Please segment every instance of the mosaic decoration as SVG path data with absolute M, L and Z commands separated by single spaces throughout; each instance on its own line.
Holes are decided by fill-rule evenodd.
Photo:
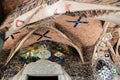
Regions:
M 105 59 L 101 59 L 97 61 L 97 63 L 94 68 L 95 76 L 97 79 L 98 80 L 117 80 L 115 78 L 117 74 L 118 76 L 117 68 L 116 67 L 112 62 Z
M 58 52 L 55 53 L 54 56 L 59 57 L 63 56 L 63 53 L 62 53 L 58 51 Z
M 42 46 L 39 45 L 41 44 L 33 44 L 35 45 L 31 46 L 20 52 L 20 56 L 26 59 L 30 57 L 37 58 L 41 58 L 40 55 L 41 57 L 40 53 L 43 53 L 45 51 L 46 53 L 47 47 L 46 48 Z M 49 53 L 50 53 L 50 52 L 49 51 Z
M 46 59 L 50 57 L 51 57 L 51 52 L 47 50 L 43 50 L 38 53 L 38 57 L 41 59 Z
M 107 41 L 111 40 L 113 37 L 111 33 L 106 33 L 102 40 L 106 42 Z
M 63 47 L 57 44 L 53 44 L 52 42 L 44 41 L 44 43 L 40 42 L 42 43 L 36 43 L 28 47 L 23 50 L 20 51 L 20 57 L 26 60 L 23 61 L 26 61 L 28 63 L 34 60 L 41 59 L 45 59 L 49 60 L 53 62 L 55 62 L 59 64 L 61 63 L 64 58 L 65 55 L 61 52 L 66 52 L 62 49 L 65 47 L 61 48 Z

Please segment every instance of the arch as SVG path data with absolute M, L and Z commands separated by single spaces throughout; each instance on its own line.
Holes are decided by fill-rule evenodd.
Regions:
M 48 60 L 53 61 L 55 60 L 53 59 L 57 59 L 61 57 L 60 64 L 61 62 L 63 59 L 63 58 L 67 58 L 68 56 L 69 54 L 69 56 L 72 55 L 78 56 L 79 60 L 80 59 L 78 51 L 74 48 L 74 46 L 67 44 L 63 43 L 50 40 L 42 40 L 38 42 L 37 42 L 25 47 L 26 48 L 20 49 L 20 50 L 18 54 L 21 56 L 21 60 L 22 58 L 24 62 L 26 60 L 27 62 L 27 56 L 29 61 L 29 56 L 30 58 L 31 56 L 31 60 L 30 63 L 32 60 L 35 61 L 39 58 L 40 60 L 41 58 L 37 55 L 35 54 L 39 54 L 41 51 L 45 51 L 45 50 L 49 52 L 50 52 L 50 54 Z M 58 53 L 62 56 L 56 56 L 56 55 Z M 28 52 L 30 55 L 30 56 L 27 55 Z M 36 58 L 37 56 L 38 58 Z M 59 64 L 59 61 L 58 62 Z
M 117 12 L 118 11 L 120 11 L 120 8 L 117 7 L 107 6 L 93 4 L 83 3 L 78 3 L 73 1 L 69 1 L 61 0 L 51 5 L 43 5 L 39 6 L 34 9 L 33 9 L 30 11 L 20 16 L 14 20 L 13 24 L 6 33 L 6 38 L 8 37 L 14 33 L 18 31 L 22 28 L 28 24 L 33 23 L 39 20 L 39 21 L 44 19 L 48 19 L 47 18 L 55 16 L 56 14 L 54 13 L 60 14 L 63 14 L 67 12 L 67 11 L 74 12 L 78 11 L 93 10 L 110 10 L 115 11 L 118 13 L 120 12 Z M 74 43 L 71 44 L 76 48 L 80 55 L 81 56 L 82 56 L 80 47 Z M 19 24 L 19 27 L 16 27 L 16 23 L 19 19 L 20 20 L 24 21 L 24 23 Z M 81 58 L 84 64 L 84 61 L 82 57 Z M 55 12 L 53 11 L 57 11 L 58 12 L 53 13 Z M 120 14 L 116 15 L 118 16 Z M 115 14 L 114 18 L 116 16 Z M 65 36 L 67 37 L 66 34 Z M 68 39 L 71 41 L 69 38 Z M 118 20 L 118 17 L 117 18 Z M 105 19 L 106 21 L 106 18 Z
M 115 23 L 119 24 L 119 20 L 118 22 L 119 18 L 116 16 L 119 16 L 120 12 L 119 14 L 120 9 L 119 7 L 107 6 L 92 4 L 84 3 L 80 3 L 72 1 L 69 1 L 61 0 L 49 6 L 47 5 L 41 5 L 22 15 L 15 19 L 13 23 L 12 28 L 11 26 L 9 30 L 6 34 L 6 37 L 10 36 L 12 34 L 22 28 L 27 24 L 33 23 L 39 20 L 39 21 L 47 18 L 52 17 L 56 15 L 55 13 L 59 14 L 60 15 L 66 13 L 66 11 L 70 10 L 68 11 L 73 12 L 79 11 L 94 10 L 104 10 L 108 11 L 106 10 L 111 10 L 117 12 L 114 14 L 112 13 L 108 15 L 108 16 L 110 17 L 106 17 L 107 15 L 104 15 L 96 17 L 90 18 L 93 19 L 95 18 L 96 19 L 108 21 L 111 21 Z M 22 20 L 26 23 L 21 24 L 19 27 L 16 27 L 16 20 Z

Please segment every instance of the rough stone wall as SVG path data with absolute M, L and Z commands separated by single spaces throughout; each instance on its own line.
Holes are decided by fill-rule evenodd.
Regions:
M 57 45 L 59 45 L 59 47 L 54 47 L 60 49 L 60 48 L 64 48 L 66 50 L 62 52 L 66 52 L 63 54 L 65 55 L 63 60 L 60 62 L 62 63 L 60 63 L 65 70 L 70 76 L 72 79 L 73 80 L 94 80 L 91 64 L 89 63 L 91 59 L 91 56 L 90 55 L 92 53 L 93 49 L 85 49 L 90 53 L 89 55 L 85 55 L 84 56 L 85 58 L 86 56 L 85 61 L 89 62 L 83 65 L 81 65 L 81 64 L 80 60 L 81 61 L 78 55 L 79 55 L 75 49 L 71 47 L 69 47 L 63 44 L 53 43 L 51 41 L 47 44 L 51 45 L 51 42 L 53 47 Z M 0 70 L 0 78 L 5 78 L 2 80 L 7 80 L 11 77 L 12 77 L 20 71 L 26 62 L 26 60 L 22 58 L 21 59 L 19 53 L 15 55 L 13 59 L 12 59 L 8 65 Z M 7 56 L 8 55 L 2 55 L 2 57 L 0 57 L 0 61 L 3 61 L 1 62 L 0 62 L 0 66 L 3 66 L 4 63 Z M 55 49 L 55 50 L 52 47 L 50 51 L 52 52 L 54 50 L 54 51 L 56 50 L 57 52 L 57 49 Z M 37 60 L 32 60 L 31 62 L 38 60 L 36 59 Z M 9 53 L 7 52 L 3 52 L 7 54 Z M 40 43 L 42 43 L 41 41 Z M 53 59 L 52 61 L 54 61 Z

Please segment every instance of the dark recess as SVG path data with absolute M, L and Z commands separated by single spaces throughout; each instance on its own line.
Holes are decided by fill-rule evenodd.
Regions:
M 58 76 L 28 76 L 28 80 L 58 80 Z
M 4 20 L 5 17 L 3 8 L 2 3 L 2 1 L 0 1 L 0 26 Z

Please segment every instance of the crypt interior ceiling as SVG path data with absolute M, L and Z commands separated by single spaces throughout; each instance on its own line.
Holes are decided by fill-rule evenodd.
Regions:
M 120 26 L 119 20 L 120 22 L 120 15 L 119 0 L 68 0 L 65 2 L 65 8 L 67 12 L 61 15 L 57 13 L 62 13 L 62 10 L 61 10 L 63 4 L 62 0 L 51 0 L 51 3 L 47 0 L 3 0 L 1 3 L 0 10 L 0 14 L 3 16 L 0 16 L 0 20 L 1 24 L 0 28 L 1 32 L 5 32 L 5 35 L 3 41 L 5 42 L 2 49 L 1 53 L 5 52 L 6 50 L 6 56 L 4 56 L 8 59 L 2 59 L 6 61 L 4 61 L 5 66 L 10 64 L 8 64 L 17 53 L 17 52 L 22 50 L 31 45 L 37 42 L 45 41 L 47 40 L 55 42 L 61 44 L 67 45 L 72 47 L 76 50 L 78 55 L 80 59 L 79 61 L 82 65 L 86 63 L 95 65 L 96 64 L 99 57 L 103 58 L 104 60 L 104 56 L 106 53 L 112 57 L 112 61 L 117 65 L 119 64 L 119 57 L 120 59 L 119 48 L 120 42 L 119 40 Z M 48 6 L 52 6 L 52 4 L 56 4 L 60 9 L 55 9 L 54 13 L 54 17 L 53 15 L 51 16 L 51 12 L 49 7 L 48 10 L 50 11 L 46 11 L 45 7 Z M 40 9 L 42 10 L 40 12 L 38 6 L 40 6 L 43 5 Z M 96 53 L 97 54 L 100 53 L 99 56 L 96 57 Z M 68 1 L 75 1 L 75 3 L 70 2 Z M 24 21 L 23 21 L 19 19 L 24 19 Z M 20 29 L 19 26 L 23 26 Z M 68 11 L 70 8 L 71 12 Z M 55 6 L 53 5 L 52 9 Z M 48 12 L 50 15 L 47 15 Z M 18 16 L 23 16 L 24 17 L 20 17 Z M 84 5 L 85 7 L 81 6 Z M 85 59 L 88 58 L 89 56 L 89 59 Z M 73 5 L 76 4 L 76 6 Z

